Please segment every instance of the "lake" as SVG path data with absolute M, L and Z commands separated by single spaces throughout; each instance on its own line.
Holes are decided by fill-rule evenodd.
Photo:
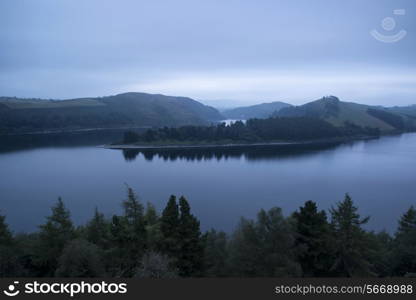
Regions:
M 160 211 L 164 207 L 170 195 L 183 195 L 189 200 L 193 213 L 200 219 L 202 230 L 213 228 L 232 231 L 241 216 L 253 218 L 261 208 L 268 209 L 274 206 L 282 207 L 287 216 L 308 200 L 316 201 L 320 209 L 327 209 L 343 199 L 345 192 L 350 193 L 362 216 L 371 215 L 368 229 L 394 231 L 399 217 L 412 205 L 416 205 L 416 134 L 412 133 L 371 140 L 337 144 L 235 148 L 226 149 L 161 151 L 111 150 L 95 146 L 111 138 L 114 142 L 115 135 L 101 134 L 101 139 L 80 135 L 71 138 L 43 137 L 40 142 L 30 136 L 31 143 L 19 140 L 13 148 L 13 138 L 0 141 L 3 149 L 0 153 L 0 214 L 7 215 L 7 221 L 15 232 L 35 230 L 50 213 L 50 208 L 60 195 L 70 210 L 74 221 L 78 224 L 83 224 L 91 217 L 96 207 L 108 216 L 121 212 L 121 202 L 126 196 L 126 184 L 134 188 L 143 202 L 151 201 Z M 73 142 L 81 137 L 80 143 Z

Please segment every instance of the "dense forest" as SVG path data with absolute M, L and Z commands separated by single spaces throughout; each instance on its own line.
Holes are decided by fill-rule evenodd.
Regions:
M 354 137 L 359 136 L 377 136 L 381 133 L 375 128 L 364 128 L 345 121 L 343 127 L 337 127 L 323 120 L 310 117 L 273 117 L 265 119 L 250 119 L 245 122 L 238 121 L 229 125 L 222 123 L 217 125 L 205 126 L 184 126 L 177 128 L 171 128 L 165 127 L 157 129 L 150 129 L 141 134 L 131 131 L 126 132 L 122 144 L 145 143 L 184 143 L 188 142 L 197 143 L 216 143 L 237 142 L 248 143 L 278 141 L 292 141 L 321 139 Z
M 58 200 L 44 224 L 40 225 L 38 231 L 30 234 L 13 234 L 6 223 L 5 216 L 0 216 L 0 277 L 26 276 L 31 277 L 101 277 L 105 276 L 155 278 L 194 277 L 347 277 L 363 276 L 367 277 L 416 276 L 416 210 L 412 207 L 400 217 L 396 233 L 392 236 L 385 232 L 376 233 L 365 230 L 362 226 L 369 221 L 369 217 L 362 218 L 349 195 L 327 212 L 319 209 L 314 201 L 308 201 L 290 216 L 284 216 L 281 209 L 276 207 L 267 210 L 260 210 L 255 221 L 243 218 L 231 234 L 213 230 L 201 233 L 199 220 L 192 214 L 188 201 L 183 197 L 171 196 L 161 214 L 149 202 L 145 207 L 132 189 L 128 187 L 126 200 L 122 204 L 124 213 L 108 218 L 96 210 L 91 220 L 83 226 L 75 226 L 62 200 Z

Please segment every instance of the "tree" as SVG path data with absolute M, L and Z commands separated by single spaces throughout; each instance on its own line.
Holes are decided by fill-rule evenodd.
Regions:
M 146 244 L 147 238 L 146 234 L 145 221 L 143 213 L 143 206 L 138 199 L 132 188 L 127 187 L 127 199 L 122 203 L 124 210 L 123 216 L 113 216 L 111 227 L 112 237 L 115 246 L 112 250 L 110 254 L 119 258 L 114 258 L 114 266 L 112 272 L 115 272 L 127 277 L 133 276 L 138 263 L 146 249 Z
M 158 214 L 154 205 L 149 202 L 148 201 L 146 208 L 145 217 L 144 215 L 146 225 L 152 226 L 158 223 L 159 219 L 159 218 Z
M 372 245 L 368 252 L 368 259 L 375 273 L 380 277 L 387 277 L 392 275 L 393 263 L 395 259 L 394 258 L 392 250 L 394 247 L 394 240 L 386 231 L 382 231 L 378 233 L 368 232 L 367 235 L 370 244 Z
M 404 214 L 399 221 L 399 226 L 395 236 L 394 243 L 393 255 L 394 261 L 394 271 L 395 275 L 403 276 L 409 273 L 416 273 L 416 210 L 412 205 L 408 211 Z
M 0 245 L 8 245 L 12 244 L 13 240 L 12 234 L 6 222 L 5 221 L 5 216 L 0 215 Z
M 335 275 L 351 277 L 356 276 L 375 276 L 374 272 L 372 272 L 370 263 L 368 260 L 369 252 L 372 246 L 365 232 L 361 226 L 369 221 L 369 217 L 361 219 L 360 215 L 358 213 L 358 208 L 354 206 L 353 202 L 349 195 L 346 193 L 344 201 L 338 203 L 336 207 L 330 210 L 332 218 L 331 225 L 333 232 L 336 259 L 331 269 Z
M 62 254 L 59 259 L 58 263 L 58 267 L 55 273 L 55 276 L 60 277 L 99 277 L 104 276 L 104 267 L 101 258 L 100 252 L 97 246 L 83 239 L 75 239 L 68 243 L 65 247 Z
M 295 237 L 290 224 L 283 216 L 280 208 L 273 208 L 268 211 L 261 210 L 258 214 L 256 222 L 242 218 L 239 225 L 233 235 L 230 245 L 230 262 L 233 276 L 264 277 L 276 277 L 299 276 L 301 273 L 301 267 L 296 261 L 296 252 L 294 248 Z
M 59 258 L 66 243 L 74 238 L 74 228 L 71 220 L 69 211 L 65 208 L 64 204 L 60 196 L 56 205 L 52 207 L 52 212 L 51 216 L 48 216 L 46 224 L 40 226 L 39 238 L 38 257 L 37 263 L 41 273 L 46 276 L 52 276 L 56 270 Z
M 330 230 L 325 211 L 318 211 L 316 203 L 312 201 L 307 201 L 299 210 L 292 214 L 295 221 L 296 239 L 296 245 L 304 250 L 299 253 L 299 261 L 302 267 L 303 275 L 307 277 L 322 276 L 326 276 L 330 267 L 331 261 L 331 241 Z
M 20 267 L 16 253 L 16 247 L 14 239 L 12 233 L 9 229 L 8 225 L 5 221 L 5 216 L 0 215 L 0 277 L 11 277 L 19 275 Z
M 178 263 L 179 273 L 182 276 L 187 277 L 200 275 L 202 267 L 203 251 L 201 241 L 200 222 L 190 212 L 190 206 L 186 199 L 182 196 L 179 200 L 180 212 L 178 233 L 179 233 L 180 250 Z
M 158 245 L 162 239 L 162 235 L 160 227 L 159 216 L 157 212 L 155 207 L 150 203 L 147 203 L 146 211 L 144 216 L 144 220 L 146 225 L 147 245 L 147 249 L 150 250 L 156 251 L 158 246 Z
M 124 215 L 127 220 L 130 224 L 134 224 L 138 223 L 143 222 L 143 216 L 144 210 L 143 206 L 140 202 L 134 191 L 131 187 L 127 186 L 127 192 L 128 196 L 126 200 L 124 200 L 122 204 L 124 209 Z
M 99 246 L 104 249 L 108 249 L 111 237 L 110 236 L 110 227 L 103 214 L 99 212 L 96 207 L 93 218 L 88 222 L 85 230 L 86 232 L 86 237 L 88 241 Z
M 218 232 L 213 229 L 204 234 L 203 238 L 204 248 L 204 265 L 204 276 L 211 277 L 223 277 L 227 275 L 227 268 L 228 270 L 227 262 L 228 258 L 227 245 L 227 235 L 223 232 Z
M 114 215 L 111 220 L 110 227 L 111 236 L 110 249 L 106 255 L 106 259 L 107 271 L 110 275 L 110 276 L 117 277 L 127 276 L 126 273 L 132 270 L 132 267 L 128 264 L 136 262 L 131 262 L 131 258 L 129 256 L 129 247 L 131 247 L 130 240 L 130 234 L 129 225 L 126 219 L 121 216 Z
M 178 277 L 177 270 L 173 269 L 171 260 L 168 256 L 155 252 L 148 252 L 144 254 L 144 255 L 141 261 L 140 266 L 137 271 L 134 277 L 145 278 L 174 278 Z
M 179 238 L 179 209 L 174 195 L 171 195 L 169 200 L 165 208 L 162 213 L 160 220 L 160 228 L 162 235 L 162 239 L 159 246 L 161 252 L 173 258 L 178 257 L 180 249 Z

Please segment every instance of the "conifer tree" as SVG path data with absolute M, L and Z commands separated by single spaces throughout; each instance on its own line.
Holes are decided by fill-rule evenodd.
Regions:
M 331 269 L 336 275 L 349 277 L 358 276 L 366 276 L 377 275 L 372 272 L 370 262 L 368 261 L 369 251 L 371 251 L 371 244 L 366 233 L 361 226 L 369 221 L 369 217 L 361 219 L 357 208 L 348 194 L 346 194 L 344 200 L 338 203 L 336 207 L 330 210 L 332 218 L 331 225 L 333 232 L 335 251 L 335 261 Z
M 278 277 L 299 276 L 301 272 L 301 267 L 296 261 L 296 253 L 294 250 L 294 244 L 295 240 L 293 231 L 290 224 L 284 217 L 280 208 L 275 207 L 267 211 L 261 210 L 258 214 L 256 222 L 242 218 L 240 223 L 232 238 L 230 245 L 230 262 L 233 272 L 232 276 L 263 277 Z
M 0 245 L 5 246 L 11 245 L 13 240 L 12 234 L 6 222 L 5 221 L 5 216 L 1 215 L 0 216 Z
M 167 255 L 172 258 L 177 258 L 179 254 L 180 249 L 179 238 L 179 210 L 178 205 L 176 201 L 176 197 L 173 195 L 171 195 L 166 207 L 163 211 L 160 220 L 160 227 L 162 235 L 162 239 L 159 246 L 161 252 Z
M 123 200 L 124 215 L 127 220 L 130 224 L 135 224 L 143 222 L 143 216 L 144 210 L 143 206 L 140 202 L 134 191 L 131 187 L 127 186 L 127 192 L 128 196 L 126 200 L 124 202 Z
M 157 212 L 155 207 L 151 203 L 147 203 L 146 211 L 144 217 L 146 226 L 147 240 L 147 249 L 152 251 L 156 251 L 158 245 L 162 239 L 162 235 L 160 227 L 159 216 Z
M 178 234 L 179 232 L 180 254 L 178 263 L 178 267 L 180 275 L 185 277 L 194 276 L 194 277 L 200 275 L 203 257 L 203 250 L 201 241 L 200 222 L 190 212 L 190 206 L 186 199 L 182 196 L 179 200 L 180 212 Z
M 404 214 L 399 221 L 399 225 L 394 241 L 395 241 L 394 246 L 393 254 L 394 264 L 394 271 L 395 275 L 403 276 L 404 275 L 414 273 L 412 274 L 416 274 L 416 210 L 412 205 L 408 211 Z
M 325 211 L 318 211 L 316 203 L 312 201 L 307 201 L 299 210 L 292 214 L 295 221 L 296 234 L 296 245 L 302 249 L 299 255 L 299 261 L 302 267 L 303 276 L 307 277 L 316 276 L 326 276 L 331 263 L 331 255 L 330 248 L 331 244 L 330 237 L 330 230 Z
M 76 239 L 69 242 L 65 247 L 58 261 L 58 267 L 55 273 L 55 276 L 60 277 L 101 277 L 105 275 L 104 268 L 101 258 L 101 254 L 97 246 L 83 239 Z
M 148 202 L 146 208 L 145 216 L 145 221 L 146 225 L 152 226 L 156 224 L 157 224 L 159 217 L 155 207 L 152 203 Z
M 146 234 L 145 221 L 143 211 L 143 207 L 132 188 L 127 187 L 127 199 L 123 203 L 124 213 L 122 217 L 113 217 L 113 236 L 118 242 L 119 249 L 116 251 L 122 256 L 121 269 L 122 274 L 129 277 L 133 276 L 135 271 L 146 248 L 146 244 L 147 238 Z
M 40 226 L 39 239 L 38 258 L 37 262 L 41 272 L 46 276 L 53 276 L 54 272 L 56 271 L 58 259 L 62 253 L 62 251 L 67 242 L 74 238 L 75 233 L 73 224 L 70 218 L 70 213 L 65 207 L 61 198 L 59 197 L 56 205 L 52 207 L 52 214 L 47 217 L 47 222 L 43 225 Z
M 228 253 L 227 248 L 228 244 L 227 237 L 226 233 L 222 232 L 218 232 L 213 229 L 204 234 L 203 238 L 202 238 L 204 246 L 204 264 L 203 262 L 204 275 L 208 277 L 223 277 L 227 275 L 228 268 L 227 264 L 228 258 Z
M 110 227 L 103 214 L 99 212 L 96 207 L 93 218 L 87 223 L 86 230 L 86 237 L 88 241 L 104 249 L 109 248 L 110 238 Z
M 5 220 L 5 216 L 0 215 L 0 277 L 6 277 L 17 276 L 20 268 L 20 264 L 19 264 L 15 249 L 15 243 L 12 232 L 10 231 L 8 226 Z

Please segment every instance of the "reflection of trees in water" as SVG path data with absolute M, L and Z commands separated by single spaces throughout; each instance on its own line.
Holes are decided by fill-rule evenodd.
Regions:
M 0 153 L 4 152 L 49 147 L 67 147 L 90 146 L 102 145 L 123 139 L 124 129 L 104 129 L 102 130 L 89 130 L 69 132 L 62 132 L 39 134 L 31 134 L 9 135 L 0 136 Z
M 212 160 L 213 159 L 219 160 L 224 159 L 245 157 L 248 160 L 272 160 L 286 157 L 307 155 L 317 151 L 332 149 L 340 145 L 340 143 L 321 143 L 317 144 L 287 145 L 250 146 L 207 148 L 189 148 L 167 149 L 127 149 L 123 150 L 123 155 L 126 161 L 134 161 L 140 153 L 146 160 L 151 161 L 155 158 L 160 158 L 166 161 L 174 161 L 178 159 L 190 161 Z

